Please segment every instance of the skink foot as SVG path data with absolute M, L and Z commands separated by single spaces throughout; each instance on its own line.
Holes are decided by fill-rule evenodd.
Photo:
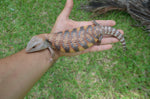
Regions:
M 103 35 L 104 34 L 100 33 L 100 36 L 98 40 L 96 45 L 100 45 L 101 43 L 102 37 L 103 39 Z M 98 24 L 95 20 L 93 20 L 93 24 L 97 26 L 100 26 L 99 22 Z M 99 30 L 99 32 L 100 32 L 100 31 Z
M 93 22 L 93 24 L 97 26 L 101 25 L 98 23 L 97 23 L 94 19 Z
M 49 49 L 51 56 L 51 58 L 54 58 L 55 57 L 55 53 L 54 50 L 50 47 L 47 48 Z

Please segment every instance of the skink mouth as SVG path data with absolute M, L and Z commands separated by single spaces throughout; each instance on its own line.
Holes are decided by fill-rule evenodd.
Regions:
M 27 52 L 32 52 L 31 49 L 33 48 L 31 48 L 27 45 L 26 49 L 24 50 Z
M 26 48 L 25 50 L 26 52 L 30 52 L 30 49 Z

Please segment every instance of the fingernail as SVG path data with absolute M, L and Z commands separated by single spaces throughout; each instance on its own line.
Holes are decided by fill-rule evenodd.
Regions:
M 116 22 L 113 20 L 109 20 L 111 21 L 110 24 L 112 25 L 116 25 Z

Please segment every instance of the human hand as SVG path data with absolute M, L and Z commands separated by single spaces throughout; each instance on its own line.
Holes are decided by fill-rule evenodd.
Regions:
M 79 27 L 87 25 L 89 25 L 93 24 L 92 21 L 80 21 L 80 22 L 69 19 L 69 16 L 73 7 L 73 0 L 67 0 L 66 4 L 63 10 L 60 15 L 59 15 L 51 32 L 52 33 L 60 32 L 61 31 L 70 29 Z M 74 53 L 66 53 L 56 52 L 56 54 L 58 54 L 62 56 L 68 56 L 77 55 L 90 52 L 100 51 L 107 50 L 112 48 L 112 43 L 114 43 L 118 42 L 118 39 L 114 38 L 116 37 L 108 36 L 104 36 L 101 42 L 101 45 L 95 45 L 83 51 L 78 52 Z M 114 26 L 115 25 L 115 21 L 111 20 L 97 20 L 95 21 L 102 25 L 110 26 Z M 119 31 L 123 34 L 123 32 L 124 31 L 120 30 Z

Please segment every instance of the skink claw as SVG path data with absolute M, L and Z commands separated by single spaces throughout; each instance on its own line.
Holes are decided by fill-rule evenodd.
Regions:
M 48 47 L 49 50 L 51 54 L 51 57 L 54 58 L 55 57 L 55 53 L 53 49 L 50 47 Z

